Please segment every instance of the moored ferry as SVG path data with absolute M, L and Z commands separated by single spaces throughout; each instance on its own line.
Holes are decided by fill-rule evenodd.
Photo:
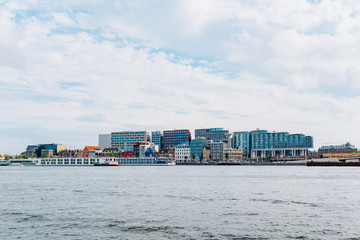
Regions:
M 8 166 L 9 164 L 9 162 L 4 160 L 0 160 L 0 166 Z
M 20 164 L 26 166 L 32 166 L 36 164 L 39 159 L 36 159 L 31 158 L 27 159 L 10 159 L 9 162 L 11 164 L 16 164 L 14 165 Z
M 135 157 L 131 158 L 120 158 L 118 159 L 119 165 L 124 166 L 168 166 L 175 165 L 175 162 L 171 161 L 169 161 L 169 159 L 165 157 L 151 158 L 153 157 L 144 157 L 142 158 Z
M 115 159 L 110 161 L 108 160 L 103 162 L 95 163 L 94 162 L 94 166 L 119 166 L 119 164 L 117 160 Z
M 35 165 L 40 166 L 94 166 L 95 163 L 100 164 L 98 163 L 103 163 L 107 161 L 116 161 L 116 158 L 44 158 L 42 159 L 38 159 L 37 164 Z
M 112 158 L 105 157 L 103 158 L 52 158 L 36 159 L 36 166 L 107 166 L 107 163 L 117 163 L 112 165 L 129 166 L 168 166 L 175 165 L 175 162 L 171 161 L 165 157 L 153 158 L 149 157 L 137 158 L 138 157 L 130 158 L 116 158 L 112 157 Z

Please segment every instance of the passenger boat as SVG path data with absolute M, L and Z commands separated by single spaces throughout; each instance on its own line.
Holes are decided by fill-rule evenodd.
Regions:
M 9 162 L 7 161 L 0 161 L 0 166 L 8 166 L 9 164 Z
M 131 158 L 120 158 L 118 159 L 119 165 L 124 166 L 171 166 L 175 165 L 175 162 L 171 161 L 166 157 L 160 157 L 156 158 L 152 157 L 133 157 Z
M 116 165 L 123 166 L 172 166 L 176 163 L 172 161 L 165 157 L 160 157 L 156 158 L 152 157 L 140 157 L 125 158 L 106 157 L 102 158 L 50 158 L 36 159 L 36 166 L 111 166 L 118 166 Z
M 26 166 L 32 166 L 36 164 L 37 160 L 38 159 L 29 158 L 31 159 L 10 159 L 10 164 L 14 163 L 18 163 L 23 165 Z
M 116 161 L 106 161 L 104 162 L 94 163 L 94 166 L 119 166 L 119 163 Z
M 38 159 L 36 165 L 37 166 L 94 166 L 95 163 L 100 164 L 98 163 L 103 163 L 108 161 L 112 162 L 113 161 L 117 162 L 116 158 L 77 158 L 71 157 L 73 158 L 46 158 Z

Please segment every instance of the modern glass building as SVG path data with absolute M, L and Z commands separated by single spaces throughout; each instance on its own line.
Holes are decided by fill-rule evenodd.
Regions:
M 191 135 L 190 130 L 168 130 L 164 131 L 164 146 L 162 146 L 166 149 L 167 148 L 176 146 L 180 144 L 189 144 L 191 140 Z
M 256 158 L 260 157 L 261 158 L 279 156 L 279 157 L 288 156 L 307 156 L 309 148 L 313 148 L 313 138 L 310 136 L 306 136 L 303 134 L 290 134 L 287 132 L 268 132 L 265 130 L 250 131 L 250 141 L 251 157 Z
M 111 147 L 114 148 L 119 148 L 123 151 L 133 151 L 133 146 L 135 142 L 150 142 L 150 132 L 144 131 L 123 131 L 121 132 L 112 132 L 111 135 Z
M 61 151 L 66 149 L 66 145 L 52 143 L 50 144 L 45 144 L 31 145 L 27 146 L 26 153 L 27 151 L 28 156 L 30 156 L 34 153 L 39 157 L 43 157 L 47 155 L 47 152 L 52 152 L 52 154 L 57 154 Z M 50 151 L 45 151 L 48 150 Z M 43 151 L 43 155 L 42 153 Z
M 208 142 L 208 140 L 204 138 L 199 138 L 191 141 L 190 146 L 190 158 L 196 162 L 200 162 L 202 160 L 203 156 L 203 151 L 204 147 L 209 147 Z
M 155 131 L 151 132 L 151 139 L 152 139 L 151 141 L 156 145 L 158 145 L 159 149 L 159 150 L 163 148 L 163 133 L 160 131 Z
M 238 149 L 240 147 L 242 148 L 244 158 L 245 157 L 250 157 L 251 152 L 250 143 L 250 132 L 248 131 L 244 131 L 240 132 L 234 132 L 233 135 L 232 142 L 232 146 L 234 149 Z
M 203 137 L 209 140 L 222 141 L 227 141 L 229 137 L 229 130 L 225 130 L 222 128 L 209 128 L 205 129 L 195 129 L 195 139 L 198 138 Z

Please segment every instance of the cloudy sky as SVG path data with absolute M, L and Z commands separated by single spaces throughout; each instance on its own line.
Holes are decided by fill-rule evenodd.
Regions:
M 136 130 L 194 129 L 205 127 L 223 127 L 231 131 L 263 129 L 313 135 L 315 147 L 330 143 L 341 144 L 348 140 L 360 148 L 360 2 L 356 0 L 333 1 L 329 0 L 275 0 L 227 0 L 223 1 L 201 0 L 129 0 L 79 1 L 0 0 L 0 153 L 16 154 L 24 151 L 27 145 L 41 143 L 62 143 L 73 149 L 98 144 L 98 133 L 109 133 L 113 131 Z

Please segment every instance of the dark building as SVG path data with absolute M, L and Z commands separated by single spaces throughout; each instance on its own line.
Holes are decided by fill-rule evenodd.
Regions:
M 219 141 L 214 142 L 210 143 L 209 142 L 210 152 L 210 160 L 213 161 L 223 161 L 224 159 L 224 150 L 227 146 L 227 144 L 223 142 Z
M 222 128 L 209 128 L 205 129 L 195 129 L 195 138 L 205 137 L 207 140 L 223 141 L 228 141 L 229 139 L 230 133 L 229 135 L 229 130 L 225 130 Z
M 184 143 L 189 144 L 191 140 L 191 135 L 190 130 L 167 130 L 165 131 L 164 132 L 164 148 L 167 149 L 167 148 L 176 146 Z
M 42 157 L 47 156 L 50 154 L 52 155 L 56 155 L 61 151 L 66 149 L 66 146 L 64 145 L 52 143 L 53 144 L 47 144 L 29 145 L 26 150 L 26 151 L 28 155 L 33 154 L 35 153 L 38 157 Z

